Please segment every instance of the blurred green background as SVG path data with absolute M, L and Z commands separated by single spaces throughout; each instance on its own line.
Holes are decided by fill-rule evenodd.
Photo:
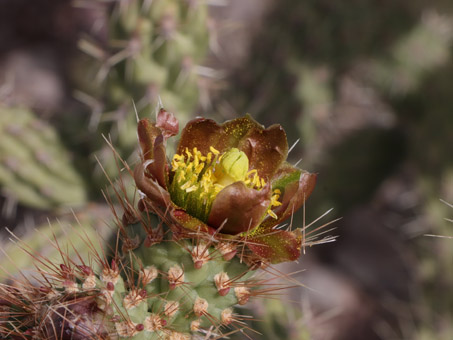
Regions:
M 109 218 L 101 192 L 108 184 L 97 159 L 113 179 L 123 167 L 116 164 L 102 134 L 117 148 L 121 156 L 133 166 L 135 159 L 135 109 L 140 117 L 154 117 L 158 102 L 174 112 L 182 122 L 199 115 L 225 120 L 249 113 L 264 125 L 283 124 L 290 144 L 296 143 L 289 160 L 319 175 L 317 188 L 305 207 L 307 224 L 334 207 L 316 226 L 342 216 L 332 233 L 339 236 L 336 242 L 309 248 L 297 265 L 285 265 L 281 269 L 288 272 L 307 269 L 295 276 L 308 288 L 296 289 L 274 299 L 249 306 L 261 321 L 252 326 L 263 334 L 249 333 L 253 339 L 453 339 L 453 239 L 432 237 L 425 234 L 453 236 L 452 207 L 453 199 L 453 3 L 441 0 L 357 0 L 343 1 L 321 0 L 153 0 L 93 1 L 75 0 L 2 0 L 0 10 L 0 226 L 25 237 L 37 227 L 47 231 L 46 217 L 69 223 L 75 216 L 83 227 L 94 223 L 107 235 Z M 13 255 L 6 231 L 2 235 L 3 249 Z M 12 275 L 16 269 L 4 258 L 1 265 Z M 304 216 L 298 212 L 293 221 L 302 225 Z M 37 249 L 46 248 L 44 244 L 32 244 Z

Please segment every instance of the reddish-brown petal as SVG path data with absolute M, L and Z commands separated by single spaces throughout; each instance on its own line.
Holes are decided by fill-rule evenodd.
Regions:
M 269 217 L 261 224 L 260 228 L 266 230 L 284 221 L 299 209 L 309 197 L 314 189 L 316 182 L 317 174 L 303 172 L 299 169 L 293 168 L 294 172 L 288 172 L 278 180 L 274 182 L 276 186 L 273 185 L 273 189 L 278 189 L 283 193 L 279 201 L 283 204 L 273 209 L 278 218 L 276 219 Z
M 162 108 L 161 108 L 157 116 L 157 119 L 156 126 L 162 130 L 162 133 L 165 139 L 168 139 L 169 137 L 177 135 L 179 131 L 179 123 L 175 116 L 171 113 Z
M 210 119 L 199 118 L 189 122 L 183 130 L 178 147 L 178 154 L 183 153 L 186 147 L 191 150 L 195 147 L 203 154 L 207 154 L 212 146 L 221 153 L 225 152 L 231 148 L 236 147 L 244 151 L 250 159 L 250 169 L 257 169 L 259 175 L 266 178 L 270 178 L 275 172 L 286 157 L 288 148 L 285 131 L 278 125 L 274 125 L 266 129 L 249 116 L 246 116 L 228 121 L 221 125 Z
M 214 234 L 215 230 L 204 223 L 198 219 L 188 214 L 184 209 L 180 208 L 173 204 L 174 208 L 170 213 L 172 219 L 185 229 L 197 232 L 206 232 L 210 234 Z
M 264 126 L 255 121 L 251 116 L 247 115 L 246 116 L 227 121 L 220 126 L 222 126 L 223 134 L 222 138 L 220 139 L 215 147 L 220 151 L 221 150 L 225 151 L 230 148 L 234 147 L 238 147 L 242 139 L 252 130 L 257 130 L 261 131 L 264 130 Z
M 208 224 L 216 229 L 221 228 L 221 233 L 234 235 L 243 232 L 254 229 L 261 221 L 267 210 L 270 203 L 270 186 L 267 186 L 261 190 L 257 190 L 249 188 L 242 182 L 236 182 L 221 190 L 217 195 L 213 203 L 208 219 Z
M 277 170 L 286 159 L 288 151 L 288 145 L 285 130 L 279 125 L 273 125 L 265 130 L 253 127 L 248 132 L 240 141 L 238 147 L 241 150 L 245 152 L 248 157 L 250 169 L 256 169 L 260 177 L 267 179 L 271 178 Z
M 154 158 L 153 157 L 154 142 L 158 135 L 162 135 L 162 131 L 153 123 L 147 119 L 141 119 L 138 123 L 137 131 L 142 153 L 143 157 L 145 160 Z
M 156 180 L 145 176 L 145 169 L 143 163 L 139 163 L 136 167 L 134 171 L 134 179 L 138 189 L 145 194 L 148 199 L 155 204 L 162 207 L 166 207 L 171 202 L 170 195 Z
M 302 235 L 300 228 L 292 232 L 280 230 L 269 230 L 268 232 L 260 234 L 256 234 L 251 237 L 247 238 L 247 246 L 255 254 L 269 262 L 274 264 L 289 261 L 294 261 L 298 259 L 301 253 Z
M 291 214 L 299 209 L 306 201 L 313 191 L 316 183 L 317 175 L 312 173 L 304 172 L 303 171 L 298 182 L 294 182 L 288 185 L 285 189 L 282 199 L 282 206 L 278 207 L 279 209 L 275 212 L 279 218 L 279 223 L 283 221 L 288 218 Z
M 150 163 L 146 168 L 146 174 L 150 177 L 156 180 L 163 188 L 167 189 L 166 180 L 166 151 L 164 143 L 164 139 L 163 135 L 160 135 L 155 138 L 154 142 L 153 153 L 153 159 L 149 161 Z
M 209 152 L 210 146 L 214 146 L 222 134 L 222 128 L 214 121 L 210 119 L 201 118 L 197 118 L 189 122 L 182 131 L 181 138 L 178 145 L 177 152 L 178 154 L 182 154 L 187 147 L 191 151 L 195 146 L 201 153 L 205 155 Z

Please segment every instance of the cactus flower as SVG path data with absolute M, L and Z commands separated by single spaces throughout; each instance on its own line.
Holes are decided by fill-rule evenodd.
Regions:
M 288 146 L 285 132 L 279 124 L 265 128 L 249 116 L 231 120 L 220 125 L 211 119 L 198 118 L 191 121 L 183 128 L 176 152 L 171 160 L 167 160 L 166 151 L 166 140 L 178 134 L 178 122 L 171 113 L 161 109 L 155 124 L 146 119 L 139 121 L 138 134 L 144 160 L 135 169 L 135 178 L 138 188 L 144 195 L 142 202 L 147 208 L 158 215 L 169 225 L 183 233 L 192 231 L 203 232 L 229 239 L 244 240 L 249 250 L 260 259 L 268 263 L 276 263 L 295 260 L 299 257 L 302 243 L 302 229 L 288 230 L 275 228 L 302 206 L 315 187 L 316 175 L 299 169 L 286 162 Z

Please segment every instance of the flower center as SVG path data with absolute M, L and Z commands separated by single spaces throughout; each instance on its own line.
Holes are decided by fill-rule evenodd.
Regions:
M 171 163 L 172 166 L 170 178 L 169 192 L 174 203 L 184 209 L 191 215 L 199 219 L 204 222 L 208 221 L 209 214 L 214 200 L 218 193 L 225 187 L 235 182 L 241 181 L 248 187 L 257 190 L 261 190 L 266 184 L 265 180 L 260 177 L 255 169 L 249 171 L 249 161 L 247 155 L 235 147 L 222 154 L 214 148 L 210 146 L 210 152 L 206 155 L 201 154 L 195 147 L 193 150 L 186 149 L 184 153 L 180 154 L 175 154 Z M 275 190 L 272 197 L 270 206 L 268 213 L 275 218 L 275 214 L 270 209 L 281 204 L 278 200 L 280 192 Z

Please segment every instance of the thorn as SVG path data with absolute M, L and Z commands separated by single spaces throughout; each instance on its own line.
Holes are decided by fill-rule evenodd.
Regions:
M 289 154 L 289 153 L 293 150 L 300 140 L 300 138 L 296 140 L 289 149 L 287 153 L 288 156 Z
M 140 120 L 136 106 L 135 101 L 132 99 L 131 98 L 133 106 L 136 117 L 137 122 L 137 124 Z

